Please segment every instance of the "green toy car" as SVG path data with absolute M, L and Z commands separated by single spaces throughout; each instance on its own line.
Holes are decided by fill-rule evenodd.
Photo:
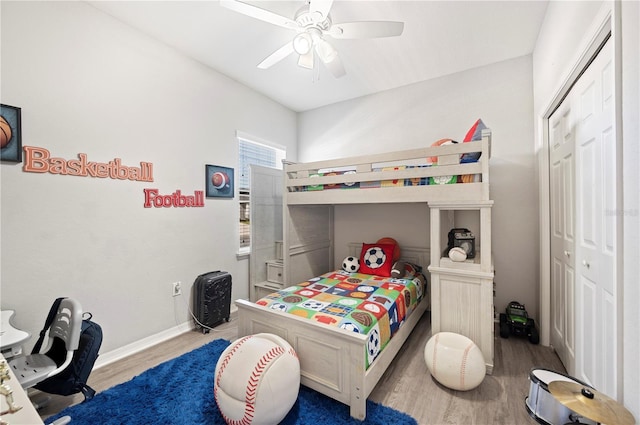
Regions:
M 525 306 L 516 301 L 511 301 L 506 308 L 506 312 L 500 314 L 500 336 L 503 338 L 507 338 L 512 334 L 520 336 L 527 336 L 529 340 L 532 344 L 539 344 L 539 335 L 534 319 L 528 317 L 528 316 Z

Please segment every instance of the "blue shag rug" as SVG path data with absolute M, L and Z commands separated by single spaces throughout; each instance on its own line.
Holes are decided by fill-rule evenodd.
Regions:
M 65 409 L 58 414 L 48 419 L 48 423 L 62 416 L 71 415 L 73 425 L 105 425 L 109 424 L 146 425 L 152 424 L 199 425 L 226 425 L 215 402 L 213 392 L 213 378 L 216 364 L 220 355 L 230 343 L 226 340 L 218 339 L 179 357 L 161 364 L 144 372 L 125 383 L 118 385 L 98 394 L 91 400 Z M 366 425 L 417 425 L 415 419 L 401 412 L 367 400 L 367 417 L 363 422 L 349 416 L 349 407 L 301 385 L 298 400 L 280 425 L 343 425 L 353 424 Z

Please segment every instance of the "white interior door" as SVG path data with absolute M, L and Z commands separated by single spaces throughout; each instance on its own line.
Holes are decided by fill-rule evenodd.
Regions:
M 616 262 L 617 250 L 617 192 L 618 188 L 617 169 L 617 146 L 615 128 L 615 89 L 612 42 L 609 41 L 578 81 L 572 90 L 576 109 L 576 185 L 577 189 L 576 208 L 576 255 L 577 345 L 580 355 L 576 357 L 576 376 L 613 398 L 617 398 L 617 380 L 619 340 L 617 314 L 618 306 Z
M 612 42 L 607 42 L 572 88 L 563 102 L 549 119 L 550 149 L 551 263 L 551 342 L 569 373 L 613 398 L 617 398 L 619 340 L 617 315 L 618 311 L 616 271 L 617 239 L 617 192 L 619 187 L 615 125 L 615 89 Z
M 575 231 L 574 219 L 575 215 L 575 141 L 574 114 L 570 101 L 564 101 L 549 119 L 550 178 L 551 234 L 551 336 L 551 344 L 569 372 L 573 371 L 575 358 Z

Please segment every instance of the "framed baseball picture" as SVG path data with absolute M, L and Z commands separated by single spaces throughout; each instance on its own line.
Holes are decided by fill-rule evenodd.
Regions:
M 21 120 L 21 108 L 2 104 L 0 104 L 0 161 L 21 162 L 22 158 Z
M 213 165 L 206 165 L 206 197 L 211 198 L 234 198 L 234 169 L 231 168 Z

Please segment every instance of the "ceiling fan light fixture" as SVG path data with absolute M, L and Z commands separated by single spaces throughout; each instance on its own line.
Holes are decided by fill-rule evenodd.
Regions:
M 313 69 L 314 67 L 314 57 L 313 50 L 311 50 L 305 55 L 300 55 L 298 61 L 298 65 L 301 67 L 308 69 Z
M 309 53 L 312 49 L 313 43 L 311 36 L 306 32 L 302 32 L 295 36 L 293 40 L 293 46 L 295 51 L 300 55 L 305 55 Z
M 334 47 L 329 43 L 325 39 L 319 38 L 316 43 L 316 48 L 319 58 L 325 63 L 329 63 L 333 61 L 337 57 L 338 53 Z

